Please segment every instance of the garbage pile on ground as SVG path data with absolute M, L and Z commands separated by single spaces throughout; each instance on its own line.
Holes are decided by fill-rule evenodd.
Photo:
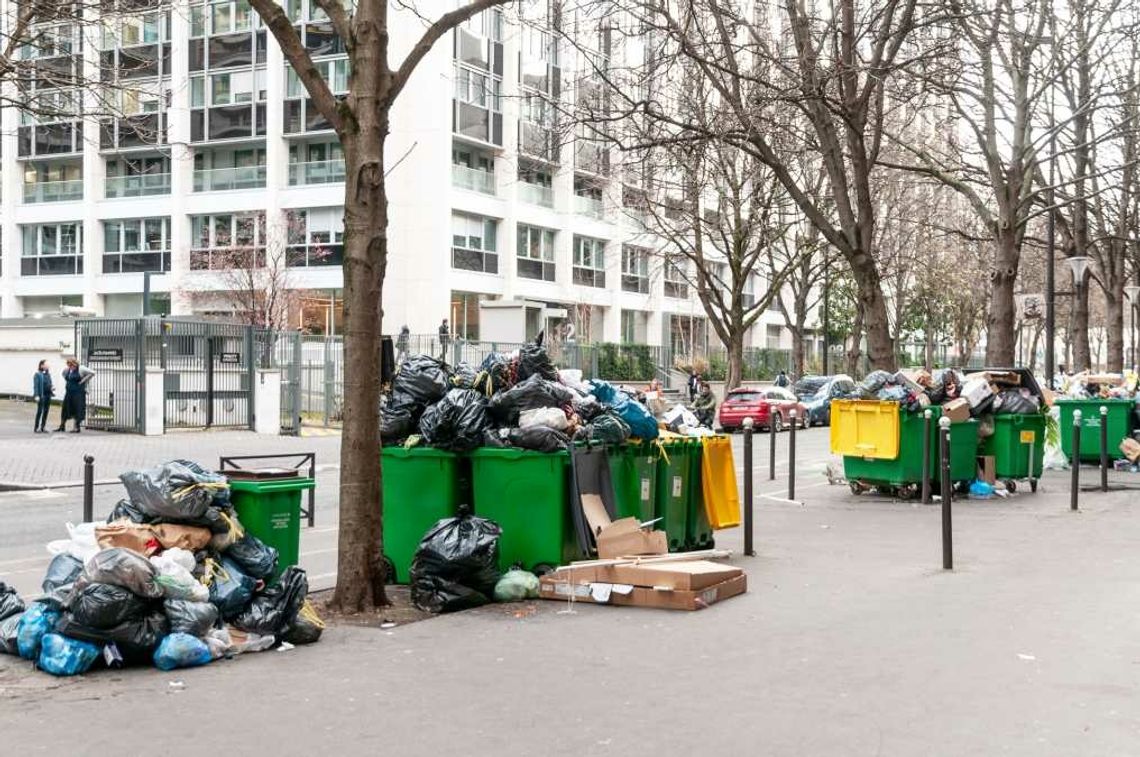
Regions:
M 1074 374 L 1062 376 L 1057 390 L 1060 397 L 1075 399 L 1136 399 L 1140 378 L 1135 371 L 1126 371 L 1122 373 L 1098 373 L 1085 371 Z
M 0 582 L 0 652 L 19 655 L 54 675 L 81 675 L 99 664 L 111 667 L 151 663 L 163 670 L 207 664 L 220 658 L 268 649 L 283 643 L 304 644 L 318 641 L 324 625 L 307 598 L 308 583 L 305 571 L 292 565 L 278 574 L 278 552 L 244 530 L 231 505 L 228 480 L 189 461 L 173 461 L 149 470 L 125 473 L 120 477 L 129 497 L 118 504 L 105 524 L 67 524 L 68 538 L 46 545 L 53 558 L 43 579 L 43 596 L 25 604 L 12 589 Z

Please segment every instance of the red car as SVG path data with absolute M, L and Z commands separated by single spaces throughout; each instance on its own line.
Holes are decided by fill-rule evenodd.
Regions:
M 752 388 L 742 387 L 730 391 L 719 408 L 718 417 L 721 426 L 727 433 L 742 428 L 745 417 L 752 417 L 756 428 L 768 429 L 771 425 L 778 432 L 791 423 L 793 409 L 796 415 L 796 421 L 803 428 L 808 428 L 808 414 L 805 407 L 790 390 L 778 387 L 762 388 Z

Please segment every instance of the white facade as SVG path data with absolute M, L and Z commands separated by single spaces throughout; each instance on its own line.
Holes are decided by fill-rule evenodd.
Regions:
M 78 305 L 104 316 L 133 316 L 142 313 L 143 270 L 153 270 L 151 292 L 170 296 L 170 313 L 218 312 L 228 307 L 213 292 L 228 285 L 219 265 L 228 245 L 289 251 L 288 285 L 334 303 L 343 280 L 338 254 L 344 170 L 333 133 L 323 129 L 288 71 L 278 46 L 243 2 L 181 4 L 151 17 L 137 13 L 100 40 L 86 31 L 78 61 L 93 78 L 109 63 L 120 77 L 134 65 L 154 99 L 132 97 L 124 107 L 152 132 L 163 118 L 166 140 L 101 141 L 98 120 L 82 121 L 69 151 L 55 126 L 36 125 L 9 107 L 0 114 L 2 272 L 0 276 L 0 317 L 17 317 L 59 312 L 59 305 Z M 532 301 L 575 322 L 578 340 L 658 344 L 686 323 L 705 329 L 694 288 L 669 284 L 655 255 L 642 261 L 630 246 L 652 247 L 654 243 L 622 206 L 622 170 L 615 152 L 605 168 L 590 145 L 541 143 L 541 87 L 567 98 L 580 61 L 537 29 L 486 14 L 439 43 L 421 64 L 396 107 L 388 150 L 391 252 L 385 287 L 385 332 L 433 333 L 446 316 L 454 333 L 477 340 L 479 299 Z M 286 5 L 301 26 L 331 78 L 346 86 L 345 61 L 306 1 Z M 790 347 L 780 314 L 769 310 L 754 329 L 750 347 Z M 407 49 L 424 27 L 411 13 L 393 8 L 395 55 Z M 438 15 L 451 5 L 439 0 L 417 4 L 426 15 Z M 535 323 L 531 331 L 559 324 Z

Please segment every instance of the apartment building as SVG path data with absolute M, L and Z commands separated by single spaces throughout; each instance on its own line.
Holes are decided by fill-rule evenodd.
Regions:
M 0 109 L 0 317 L 35 317 L 72 304 L 110 317 L 142 314 L 144 279 L 149 279 L 153 312 L 222 314 L 234 309 L 220 293 L 233 284 L 225 271 L 285 253 L 288 286 L 302 293 L 297 326 L 336 331 L 341 283 L 344 165 L 339 144 L 254 12 L 241 0 L 227 0 L 105 15 L 99 25 L 61 21 L 23 56 L 45 66 L 79 71 L 112 84 L 113 116 L 76 117 L 75 98 L 93 113 L 108 113 L 95 88 L 35 92 L 37 99 L 53 104 L 31 113 Z M 496 10 L 483 13 L 457 30 L 425 58 L 396 108 L 388 155 L 391 254 L 385 288 L 384 329 L 431 333 L 446 316 L 458 336 L 480 339 L 481 302 L 527 303 L 541 318 L 527 324 L 528 332 L 573 324 L 577 339 L 702 346 L 712 340 L 689 277 L 680 265 L 666 265 L 637 213 L 641 179 L 604 143 L 558 128 L 555 104 L 592 96 L 590 78 L 580 75 L 612 53 L 605 33 L 582 45 L 560 45 L 545 10 L 530 19 Z M 347 57 L 330 24 L 312 0 L 286 0 L 285 9 L 337 93 L 348 87 Z M 788 347 L 779 313 L 768 312 L 754 330 L 753 347 Z M 393 9 L 395 48 L 407 48 L 423 28 L 414 14 Z M 448 5 L 439 0 L 420 10 L 441 13 Z

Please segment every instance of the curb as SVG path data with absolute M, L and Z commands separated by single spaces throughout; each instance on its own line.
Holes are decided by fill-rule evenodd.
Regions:
M 73 488 L 78 488 L 83 486 L 83 480 L 78 481 L 42 483 L 30 483 L 22 482 L 0 481 L 0 492 L 46 490 L 50 489 Z M 119 479 L 94 480 L 94 486 L 98 486 L 111 485 L 119 483 Z

